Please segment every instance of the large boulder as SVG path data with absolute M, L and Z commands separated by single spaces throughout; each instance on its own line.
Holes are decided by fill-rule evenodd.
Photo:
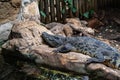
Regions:
M 43 41 L 42 40 L 41 36 L 42 32 L 49 32 L 47 33 L 52 34 L 51 32 L 44 27 L 40 25 L 33 21 L 27 21 L 23 22 L 18 22 L 18 23 L 16 22 L 12 28 L 9 38 L 9 39 L 3 46 L 10 50 L 14 50 L 17 49 L 21 51 L 25 51 L 29 49 L 34 46 L 38 46 L 42 44 Z

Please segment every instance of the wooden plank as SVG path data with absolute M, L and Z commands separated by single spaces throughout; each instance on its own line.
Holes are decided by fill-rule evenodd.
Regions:
M 69 11 L 71 19 L 73 16 L 74 18 L 72 11 L 73 10 L 69 8 L 68 13 Z M 72 0 L 72 2 L 73 4 L 73 0 Z
M 83 12 L 82 10 L 83 14 L 86 10 L 85 7 L 86 9 L 86 3 L 85 2 L 87 1 L 83 0 L 82 0 L 83 4 L 82 2 L 82 8 Z
M 44 11 L 44 1 L 43 0 L 39 0 L 39 5 L 40 3 L 39 7 L 40 11 Z M 45 22 L 45 18 L 41 15 L 40 14 L 41 18 L 40 17 L 41 22 L 45 23 L 43 22 Z
M 62 13 L 62 21 L 65 22 L 66 16 L 71 14 L 68 14 L 68 11 L 66 9 L 66 5 L 64 1 L 65 0 L 61 0 L 61 5 L 62 11 L 64 8 L 65 12 L 66 13 Z
M 41 21 L 44 22 L 49 23 L 47 22 L 59 21 L 57 22 L 63 21 L 67 18 L 65 17 L 72 17 L 76 16 L 74 17 L 80 17 L 80 13 L 82 14 L 87 11 L 91 9 L 97 10 L 98 9 L 104 9 L 108 7 L 113 7 L 111 6 L 115 7 L 119 7 L 119 3 L 120 1 L 116 0 L 92 0 L 89 2 L 86 1 L 88 0 L 73 0 L 73 4 L 75 8 L 76 6 L 77 11 L 76 13 L 73 13 L 70 8 L 68 11 L 66 8 L 65 2 L 64 4 L 64 0 L 40 0 L 41 5 L 40 6 L 40 10 L 44 11 L 46 13 L 47 17 L 48 18 L 43 18 L 45 17 L 41 16 Z M 65 9 L 65 13 L 63 15 L 62 12 L 61 13 L 62 9 Z M 74 16 L 73 15 L 74 14 Z
M 57 20 L 59 23 L 61 19 L 61 15 L 60 6 L 60 0 L 56 0 L 56 14 Z
M 44 2 L 45 12 L 47 17 L 45 18 L 45 22 L 48 23 L 50 22 L 49 13 L 49 7 L 48 0 L 43 0 Z
M 54 4 L 54 0 L 50 0 L 50 9 L 51 21 L 54 22 L 55 20 L 55 11 Z
M 97 0 L 97 3 L 99 10 L 101 7 L 102 0 Z
M 90 1 L 88 0 L 86 0 L 85 5 L 86 3 L 86 7 L 85 11 L 87 11 L 91 9 L 90 6 Z
M 78 5 L 78 0 L 73 0 L 73 4 L 76 9 L 76 12 L 74 13 L 75 15 L 75 17 L 79 17 L 79 5 L 78 7 L 79 3 Z
M 93 0 L 94 2 L 94 8 L 96 12 L 98 9 L 98 5 L 97 7 L 98 3 L 97 1 L 99 0 Z
M 79 17 L 81 18 L 83 16 L 81 16 L 83 12 L 82 11 L 82 0 L 78 0 L 78 2 L 79 6 L 78 4 L 79 12 Z

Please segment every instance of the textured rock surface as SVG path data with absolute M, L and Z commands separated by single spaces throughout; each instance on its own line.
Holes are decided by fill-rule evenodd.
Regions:
M 8 23 L 0 24 L 0 40 L 7 40 L 9 35 L 12 28 L 13 24 L 12 22 L 6 22 Z
M 19 1 L 21 0 L 0 0 L 0 24 L 3 23 L 10 21 L 11 21 L 15 20 L 19 11 L 20 3 Z
M 106 79 L 102 79 L 104 80 L 108 79 L 109 80 L 120 80 L 120 78 L 119 74 L 120 74 L 119 70 L 114 70 L 105 66 L 106 65 L 98 64 L 91 64 L 87 66 L 83 63 L 90 57 L 82 54 L 78 53 L 71 52 L 67 54 L 55 54 L 51 51 L 54 49 L 47 46 L 42 45 L 40 45 L 44 43 L 43 42 L 41 36 L 40 36 L 43 31 L 53 34 L 51 32 L 42 26 L 37 24 L 37 23 L 33 21 L 29 21 L 30 15 L 28 15 L 28 17 L 26 16 L 20 16 L 20 19 L 23 17 L 26 19 L 28 19 L 28 21 L 22 22 L 17 23 L 13 26 L 12 31 L 9 37 L 9 40 L 3 45 L 2 50 L 4 57 L 6 56 L 9 61 L 14 58 L 18 59 L 19 55 L 26 55 L 31 59 L 34 59 L 36 63 L 41 64 L 46 64 L 55 67 L 57 67 L 73 71 L 80 73 L 89 73 L 88 75 L 92 76 L 92 78 L 95 77 L 101 76 L 99 77 L 100 80 L 104 77 Z M 92 74 L 92 73 L 96 73 L 94 77 Z M 19 59 L 23 59 L 24 58 L 19 58 Z M 103 74 L 100 76 L 100 74 L 100 73 Z M 15 55 L 18 55 L 16 58 L 16 56 Z M 13 57 L 10 59 L 8 58 Z M 17 52 L 18 50 L 19 54 Z M 33 14 L 34 16 L 34 11 Z M 26 0 L 28 1 L 30 0 Z
M 47 32 L 51 34 L 53 34 L 44 27 L 40 25 L 33 21 L 27 21 L 23 22 L 19 22 L 14 25 L 12 29 L 9 37 L 9 41 L 5 42 L 7 43 L 2 46 L 9 48 L 7 49 L 13 49 L 11 50 L 16 49 L 23 51 L 26 51 L 30 49 L 30 48 L 34 46 L 38 46 L 42 44 L 42 40 L 41 35 L 42 32 Z
M 37 65 L 42 64 L 48 65 L 53 67 L 56 68 L 56 67 L 62 69 L 68 70 L 76 72 L 80 74 L 88 74 L 90 76 L 94 75 L 98 78 L 101 77 L 105 79 L 112 80 L 113 80 L 112 76 L 114 77 L 114 80 L 119 80 L 120 76 L 119 77 L 120 71 L 118 70 L 114 70 L 102 64 L 94 64 L 86 65 L 85 63 L 90 57 L 86 55 L 84 55 L 80 53 L 70 52 L 66 54 L 56 54 L 52 52 L 53 50 L 54 49 L 47 46 L 43 44 L 45 43 L 42 40 L 41 36 L 40 36 L 43 31 L 50 33 L 51 35 L 52 33 L 44 27 L 39 25 L 36 23 L 32 21 L 27 21 L 29 22 L 21 22 L 13 26 L 12 31 L 9 38 L 9 41 L 8 41 L 4 44 L 2 48 L 3 48 L 4 56 L 11 57 L 13 57 L 9 55 L 19 55 L 16 52 L 17 51 L 21 53 L 18 53 L 24 56 L 27 56 L 30 60 L 34 60 L 37 64 Z M 12 53 L 15 52 L 15 53 L 13 54 L 9 54 Z M 10 51 L 8 50 L 12 51 L 13 52 L 8 52 Z M 97 74 L 93 74 L 93 72 L 95 73 Z M 23 58 L 18 58 L 21 59 Z M 6 51 L 7 49 L 8 51 Z M 14 56 L 13 58 L 15 58 Z M 110 74 L 111 76 L 109 76 Z

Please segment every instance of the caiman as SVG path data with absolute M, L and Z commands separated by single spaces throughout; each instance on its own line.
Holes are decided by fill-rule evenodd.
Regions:
M 43 32 L 42 35 L 43 40 L 50 46 L 53 47 L 57 48 L 57 49 L 53 51 L 57 53 L 59 52 L 62 53 L 66 53 L 71 51 L 76 52 L 82 53 L 88 55 L 92 57 L 92 58 L 87 61 L 86 63 L 90 63 L 95 62 L 104 63 L 106 64 L 107 62 L 107 66 L 111 66 L 109 67 L 120 69 L 120 52 L 115 48 L 97 39 L 85 36 L 73 37 L 65 37 L 57 35 L 51 35 L 45 32 Z

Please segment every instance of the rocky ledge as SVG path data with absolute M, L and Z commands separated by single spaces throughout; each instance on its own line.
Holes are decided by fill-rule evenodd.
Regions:
M 52 48 L 46 45 L 44 41 L 43 41 L 41 36 L 42 32 L 47 32 L 50 34 L 54 34 L 48 30 L 43 26 L 33 21 L 22 21 L 18 23 L 17 23 L 13 26 L 10 34 L 9 37 L 8 41 L 2 46 L 2 55 L 3 55 L 5 60 L 9 62 L 14 62 L 18 60 L 18 59 L 24 61 L 32 62 L 36 64 L 41 66 L 41 64 L 46 65 L 48 65 L 56 69 L 56 68 L 62 70 L 67 70 L 70 72 L 74 72 L 78 74 L 82 74 L 87 75 L 93 78 L 93 76 L 95 76 L 99 78 L 102 77 L 103 79 L 114 80 L 120 80 L 120 72 L 119 70 L 110 68 L 102 64 L 98 63 L 92 63 L 88 65 L 85 65 L 86 59 L 87 61 L 90 57 L 86 55 L 84 55 L 80 53 L 70 52 L 66 54 L 56 54 L 51 51 L 55 48 Z

